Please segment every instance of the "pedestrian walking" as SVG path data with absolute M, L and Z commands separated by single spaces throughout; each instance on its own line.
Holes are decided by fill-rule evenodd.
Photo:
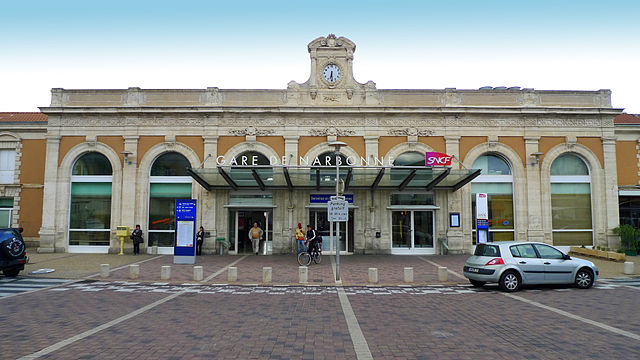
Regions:
M 136 225 L 136 227 L 133 231 L 130 237 L 133 241 L 133 254 L 136 255 L 140 253 L 140 245 L 143 241 L 143 233 L 141 229 L 140 230 L 140 225 Z
M 204 228 L 201 226 L 199 230 L 196 234 L 196 255 L 198 256 L 202 255 L 202 248 L 204 236 Z
M 257 222 L 254 222 L 253 226 L 249 231 L 248 235 L 250 240 L 252 241 L 253 249 L 253 250 L 257 256 L 259 252 L 259 248 L 260 240 L 261 240 L 264 233 L 262 229 L 259 227 Z
M 305 234 L 301 223 L 298 223 L 298 227 L 295 230 L 295 234 L 297 242 L 297 247 L 298 253 L 300 253 L 306 251 L 305 240 Z

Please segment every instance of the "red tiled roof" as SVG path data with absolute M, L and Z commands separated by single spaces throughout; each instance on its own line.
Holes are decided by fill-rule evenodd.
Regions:
M 614 124 L 640 124 L 640 115 L 636 114 L 628 114 L 624 113 L 624 114 L 617 115 L 614 119 Z
M 48 118 L 45 114 L 37 112 L 17 112 L 13 113 L 9 112 L 0 112 L 0 122 L 47 122 Z

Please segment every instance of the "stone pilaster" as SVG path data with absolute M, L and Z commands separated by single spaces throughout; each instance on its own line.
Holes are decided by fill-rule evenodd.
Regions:
M 460 190 L 448 193 L 447 213 L 440 213 L 440 216 L 444 216 L 448 219 L 444 222 L 447 229 L 447 239 L 450 253 L 464 253 L 467 247 L 470 249 L 471 245 L 470 238 L 465 244 L 463 229 L 462 227 L 456 228 L 449 228 L 449 223 L 448 218 L 450 212 L 456 212 L 462 214 L 466 212 L 462 210 L 463 201 L 462 200 L 463 192 Z M 445 148 L 446 154 L 453 156 L 457 159 L 460 159 L 459 141 L 461 136 L 445 136 Z M 459 163 L 455 161 L 452 161 L 452 168 L 455 169 L 459 168 Z M 439 253 L 439 244 L 437 244 L 436 253 Z
M 298 164 L 298 143 L 300 136 L 284 136 L 285 143 L 285 147 L 286 165 L 294 165 Z
M 40 239 L 40 247 L 36 250 L 40 253 L 48 253 L 55 252 L 56 228 L 56 212 L 58 169 L 58 162 L 60 141 L 61 137 L 56 135 L 46 135 L 47 142 L 45 158 L 45 175 L 43 195 L 42 224 L 39 231 Z
M 122 190 L 121 191 L 122 197 L 120 214 L 121 214 L 119 225 L 128 226 L 134 230 L 136 223 L 135 211 L 137 162 L 137 149 L 139 136 L 124 135 L 124 151 L 128 153 L 127 160 L 123 162 Z M 142 247 L 145 247 L 146 242 L 144 242 Z
M 604 176 L 606 216 L 606 230 L 605 228 L 606 244 L 601 245 L 612 248 L 618 248 L 620 244 L 619 236 L 615 235 L 612 230 L 619 225 L 619 205 L 617 173 L 616 154 L 616 141 L 615 137 L 602 137 L 604 160 Z M 599 209 L 592 209 L 593 212 Z
M 539 137 L 525 137 L 526 166 L 525 170 L 526 174 L 528 214 L 527 220 L 528 224 L 527 231 L 527 241 L 544 242 L 544 234 L 542 222 L 541 188 L 540 163 L 536 163 L 535 158 L 532 154 L 539 151 Z
M 203 247 L 203 253 L 209 254 L 216 252 L 216 238 L 218 235 L 218 230 L 216 226 L 216 217 L 217 213 L 216 208 L 216 200 L 215 191 L 209 191 L 199 186 L 201 192 L 199 208 L 200 208 L 200 224 L 205 229 L 205 233 L 209 232 L 209 236 L 204 238 Z M 218 155 L 217 149 L 219 136 L 215 135 L 203 135 L 204 147 L 204 153 L 206 160 L 204 161 L 203 168 L 212 171 L 216 166 L 216 159 Z M 208 216 L 203 216 L 205 214 Z

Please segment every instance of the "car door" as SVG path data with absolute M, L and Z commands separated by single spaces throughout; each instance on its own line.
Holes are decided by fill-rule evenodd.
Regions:
M 574 265 L 572 261 L 565 259 L 564 253 L 550 246 L 541 244 L 534 244 L 534 246 L 543 261 L 545 274 L 544 274 L 546 283 L 557 283 L 564 284 L 573 282 L 572 280 L 572 276 Z
M 515 265 L 520 269 L 524 277 L 523 282 L 530 284 L 539 284 L 545 282 L 544 273 L 544 267 L 542 259 L 538 258 L 538 256 L 532 245 L 533 244 L 522 244 L 510 246 L 510 251 L 515 261 Z

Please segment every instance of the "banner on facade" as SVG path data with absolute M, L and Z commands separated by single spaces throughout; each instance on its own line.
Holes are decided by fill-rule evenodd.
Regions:
M 429 167 L 440 166 L 451 166 L 452 156 L 443 153 L 437 152 L 426 152 L 425 161 L 425 165 Z

